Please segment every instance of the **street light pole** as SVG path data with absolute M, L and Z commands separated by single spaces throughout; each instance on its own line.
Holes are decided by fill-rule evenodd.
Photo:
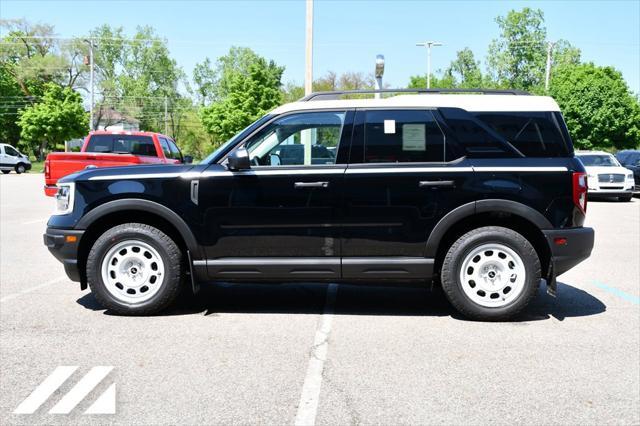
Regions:
M 431 88 L 430 87 L 431 71 L 431 47 L 434 46 L 442 46 L 443 44 L 439 42 L 433 41 L 426 41 L 424 42 L 416 43 L 416 46 L 423 46 L 427 48 L 427 89 Z
M 305 60 L 305 96 L 311 94 L 313 90 L 312 83 L 313 85 L 313 0 L 306 0 L 306 27 Z
M 88 43 L 90 48 L 89 52 L 90 72 L 90 131 L 94 129 L 94 49 L 94 45 L 92 39 L 85 39 L 84 41 Z

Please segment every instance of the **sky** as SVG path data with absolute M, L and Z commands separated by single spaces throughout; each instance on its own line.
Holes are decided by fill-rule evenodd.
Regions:
M 445 44 L 432 50 L 432 70 L 445 69 L 457 51 L 469 46 L 484 67 L 489 43 L 498 36 L 497 16 L 522 7 L 541 8 L 544 13 L 549 40 L 565 39 L 582 50 L 582 60 L 612 66 L 621 71 L 632 91 L 640 93 L 640 0 L 617 1 L 342 1 L 314 0 L 314 77 L 318 77 L 330 70 L 340 73 L 348 71 L 373 72 L 376 54 L 383 54 L 386 61 L 384 83 L 392 87 L 406 87 L 411 75 L 426 74 L 426 50 L 414 44 L 426 40 L 435 40 Z M 207 57 L 214 59 L 225 54 L 231 46 L 246 46 L 286 67 L 282 82 L 304 83 L 305 0 L 273 1 L 199 1 L 157 0 L 123 1 L 32 1 L 0 0 L 0 19 L 25 18 L 30 21 L 53 24 L 59 37 L 82 36 L 103 23 L 124 27 L 127 34 L 133 34 L 137 25 L 152 25 L 159 35 L 167 40 L 172 56 L 190 77 L 195 64 Z

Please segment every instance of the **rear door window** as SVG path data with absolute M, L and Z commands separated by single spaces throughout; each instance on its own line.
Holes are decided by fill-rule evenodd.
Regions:
M 443 162 L 446 156 L 445 151 L 445 138 L 431 110 L 366 110 L 365 115 L 364 138 L 364 163 L 409 163 L 432 162 Z
M 90 137 L 87 147 L 86 152 L 107 153 L 124 153 L 136 155 L 157 157 L 156 149 L 152 137 L 140 135 L 94 135 Z
M 477 112 L 473 114 L 485 124 L 505 139 L 527 157 L 557 157 L 568 156 L 571 151 L 561 128 L 563 121 L 559 113 L 549 112 Z

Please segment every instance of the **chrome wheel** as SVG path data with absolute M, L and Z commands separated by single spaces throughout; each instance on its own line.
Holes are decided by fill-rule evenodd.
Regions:
M 526 271 L 521 257 L 513 250 L 502 244 L 493 243 L 480 246 L 470 251 L 463 260 L 459 276 L 463 291 L 474 303 L 486 307 L 502 307 L 513 301 L 522 293 L 526 279 Z
M 103 258 L 101 270 L 102 279 L 108 292 L 118 300 L 128 303 L 140 303 L 149 300 L 160 290 L 164 280 L 165 266 L 161 257 L 156 250 L 147 243 L 137 240 L 125 240 L 112 247 Z

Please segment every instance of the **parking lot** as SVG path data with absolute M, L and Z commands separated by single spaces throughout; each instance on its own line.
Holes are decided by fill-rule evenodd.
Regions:
M 640 199 L 627 203 L 603 201 L 589 203 L 587 225 L 596 228 L 596 244 L 590 259 L 559 278 L 559 294 L 555 300 L 542 289 L 526 311 L 510 323 L 483 323 L 464 320 L 449 306 L 440 289 L 309 284 L 273 286 L 216 284 L 204 287 L 197 298 L 184 296 L 176 307 L 162 316 L 134 318 L 113 316 L 101 309 L 89 293 L 67 279 L 61 266 L 42 245 L 42 234 L 54 203 L 42 193 L 43 175 L 0 175 L 0 424 L 116 423 L 121 424 L 321 424 L 514 424 L 639 424 L 640 414 Z M 18 405 L 59 366 L 78 366 L 78 371 L 32 414 L 12 414 Z M 113 371 L 68 414 L 47 413 L 93 366 L 114 366 Z M 113 383 L 116 383 L 116 415 L 86 415 L 82 413 Z

